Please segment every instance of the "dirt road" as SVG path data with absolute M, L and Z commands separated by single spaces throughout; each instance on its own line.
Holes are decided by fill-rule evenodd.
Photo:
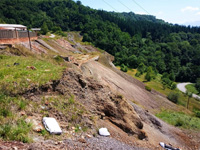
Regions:
M 184 93 L 186 93 L 187 89 L 185 87 L 186 85 L 193 84 L 191 83 L 187 82 L 189 83 L 181 83 L 177 84 L 177 88 Z M 195 94 L 192 95 L 192 96 L 197 99 L 200 99 L 200 96 L 199 96 Z

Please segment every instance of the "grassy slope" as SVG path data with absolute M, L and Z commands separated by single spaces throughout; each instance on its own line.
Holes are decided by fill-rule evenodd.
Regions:
M 50 80 L 54 80 L 59 78 L 62 74 L 63 67 L 44 59 L 42 60 L 33 57 L 13 56 L 9 56 L 1 55 L 0 58 L 0 67 L 1 65 L 0 72 L 0 76 L 1 90 L 5 90 L 16 93 L 17 92 L 25 89 L 34 84 L 35 85 L 41 85 L 49 81 Z M 35 68 L 32 69 L 27 66 L 32 66 L 36 68 L 34 69 Z M 14 63 L 19 63 L 18 65 L 14 65 Z
M 63 67 L 62 63 L 48 56 L 44 56 L 36 55 L 28 51 L 24 48 L 20 48 L 19 50 L 11 48 L 8 48 L 7 51 L 15 55 L 0 55 L 0 109 L 0 139 L 9 140 L 15 140 L 25 142 L 31 142 L 30 132 L 32 134 L 32 125 L 24 121 L 27 116 L 20 115 L 20 111 L 25 111 L 33 107 L 38 110 L 38 104 L 31 101 L 25 99 L 17 93 L 22 93 L 31 86 L 39 86 L 48 82 L 48 81 L 57 79 L 61 78 L 63 70 L 67 67 Z M 30 67 L 27 66 L 32 66 L 32 70 Z M 18 65 L 14 65 L 15 62 Z

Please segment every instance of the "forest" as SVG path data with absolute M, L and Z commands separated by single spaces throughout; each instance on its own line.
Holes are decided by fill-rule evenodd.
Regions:
M 163 75 L 163 81 L 167 83 L 175 81 L 180 82 L 193 82 L 200 81 L 200 27 L 181 26 L 176 24 L 174 25 L 157 19 L 153 16 L 147 15 L 137 15 L 132 12 L 128 13 L 122 13 L 108 12 L 101 10 L 95 10 L 82 5 L 80 1 L 75 2 L 71 0 L 1 0 L 0 7 L 0 23 L 21 24 L 28 26 L 29 28 L 34 27 L 42 27 L 43 34 L 49 31 L 59 32 L 64 31 L 80 31 L 83 36 L 83 41 L 91 42 L 95 46 L 100 48 L 115 56 L 115 65 L 119 65 L 123 68 L 129 67 L 130 68 L 138 68 L 138 76 L 146 72 L 148 76 L 148 80 L 151 80 L 155 74 L 159 73 Z

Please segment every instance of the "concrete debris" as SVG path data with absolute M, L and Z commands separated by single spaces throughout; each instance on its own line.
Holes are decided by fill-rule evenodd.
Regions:
M 158 143 L 160 144 L 160 146 L 167 150 L 182 150 L 178 148 L 173 148 L 173 147 L 166 144 L 162 142 Z
M 56 118 L 44 117 L 43 119 L 43 123 L 46 129 L 46 130 L 50 132 L 50 134 L 55 134 L 59 135 L 63 132 L 62 131 L 58 123 L 55 119 Z
M 102 136 L 110 136 L 110 133 L 109 133 L 107 128 L 100 128 L 99 130 L 99 134 Z

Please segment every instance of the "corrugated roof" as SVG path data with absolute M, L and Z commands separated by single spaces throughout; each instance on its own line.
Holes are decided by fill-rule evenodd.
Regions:
M 0 24 L 0 27 L 7 28 L 28 28 L 26 26 L 18 24 Z

